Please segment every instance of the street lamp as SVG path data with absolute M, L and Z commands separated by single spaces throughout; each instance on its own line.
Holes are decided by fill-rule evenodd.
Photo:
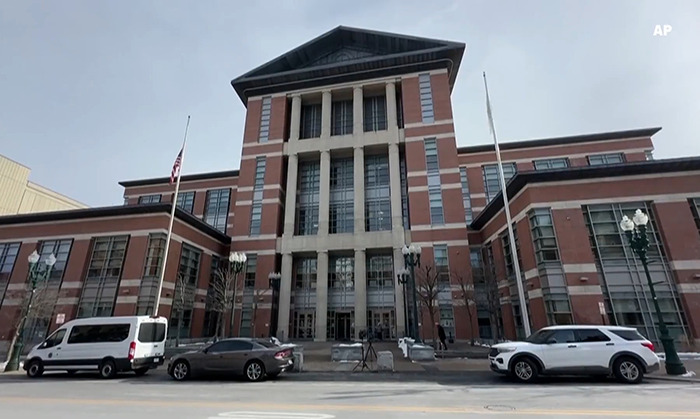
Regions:
M 279 293 L 281 281 L 281 273 L 277 272 L 270 272 L 268 276 L 269 282 L 269 287 L 272 288 L 273 295 L 272 298 L 272 304 L 271 317 L 269 325 L 269 333 L 272 338 L 276 332 L 277 328 L 278 306 Z
M 12 348 L 8 363 L 5 368 L 5 372 L 15 371 L 19 368 L 19 364 L 24 344 L 24 331 L 26 320 L 31 314 L 33 300 L 39 281 L 43 281 L 47 280 L 53 267 L 56 262 L 56 256 L 52 253 L 44 260 L 45 266 L 43 267 L 39 264 L 40 256 L 36 250 L 28 256 L 29 270 L 29 280 L 31 292 L 26 306 L 23 311 L 21 321 L 17 330 L 15 338 L 15 342 Z
M 397 279 L 399 284 L 403 286 L 403 294 L 404 316 L 404 334 L 409 333 L 409 311 L 407 298 L 406 291 L 406 285 L 410 276 L 410 270 L 404 267 L 397 272 Z
M 416 342 L 420 342 L 418 326 L 417 292 L 415 273 L 415 266 L 421 267 L 420 266 L 421 247 L 411 244 L 410 246 L 404 245 L 402 249 L 402 253 L 404 257 L 405 268 L 410 269 L 410 275 L 411 279 L 410 284 L 410 291 L 412 295 L 412 301 L 413 321 L 411 325 L 411 336 Z
M 647 236 L 647 224 L 650 218 L 638 208 L 631 220 L 625 215 L 620 223 L 620 227 L 625 233 L 632 249 L 639 258 L 644 268 L 656 312 L 658 319 L 660 335 L 660 340 L 664 349 L 665 355 L 665 366 L 668 375 L 681 375 L 687 372 L 676 351 L 673 339 L 669 334 L 668 330 L 663 318 L 648 267 L 647 251 L 649 247 L 649 240 Z
M 230 268 L 233 274 L 234 279 L 233 284 L 233 294 L 231 312 L 231 316 L 230 335 L 232 335 L 234 326 L 235 312 L 235 307 L 236 295 L 238 280 L 238 275 L 242 272 L 246 265 L 247 257 L 245 253 L 231 252 L 228 259 L 230 264 Z

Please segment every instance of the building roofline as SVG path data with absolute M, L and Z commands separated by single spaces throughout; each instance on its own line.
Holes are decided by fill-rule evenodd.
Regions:
M 286 91 L 300 90 L 325 85 L 339 84 L 368 79 L 394 76 L 398 74 L 432 70 L 440 68 L 448 68 L 450 90 L 454 86 L 458 70 L 467 44 L 457 42 L 342 26 L 338 26 L 323 34 L 256 67 L 231 81 L 231 85 L 246 106 L 249 97 L 260 96 Z M 396 38 L 397 41 L 432 43 L 424 48 L 354 59 L 342 62 L 329 63 L 310 67 L 289 68 L 271 72 L 263 72 L 266 68 L 281 63 L 307 58 L 317 52 L 322 52 L 323 44 L 329 37 L 342 36 L 343 32 Z
M 239 170 L 229 170 L 227 171 L 208 172 L 181 176 L 181 182 L 185 182 L 214 179 L 218 178 L 239 177 Z M 136 180 L 120 181 L 119 184 L 124 187 L 131 187 L 155 185 L 169 183 L 171 178 L 167 177 L 163 177 L 161 178 L 140 179 Z
M 168 216 L 172 208 L 170 203 L 103 207 L 25 214 L 5 216 L 0 216 L 0 226 L 10 226 L 16 224 L 47 222 L 70 220 L 76 220 L 137 215 L 153 214 L 162 213 Z M 176 208 L 176 217 L 180 220 L 224 244 L 230 243 L 230 237 L 183 210 Z
M 503 143 L 499 143 L 500 150 L 509 150 L 531 148 L 558 145 L 566 145 L 589 142 L 616 140 L 627 138 L 650 137 L 659 132 L 663 128 L 659 127 L 653 127 L 651 128 L 645 128 L 629 130 L 576 135 L 572 136 L 558 137 L 517 141 Z M 458 147 L 458 154 L 468 154 L 484 152 L 495 151 L 494 144 L 483 144 L 481 145 Z
M 602 166 L 589 166 L 550 170 L 518 172 L 508 183 L 506 189 L 509 198 L 511 199 L 527 185 L 535 183 L 564 181 L 584 179 L 593 179 L 607 177 L 645 175 L 661 173 L 683 172 L 700 170 L 700 157 L 669 159 L 637 162 Z M 482 228 L 503 209 L 503 198 L 500 191 L 486 206 L 473 221 L 470 225 L 471 229 L 478 230 Z

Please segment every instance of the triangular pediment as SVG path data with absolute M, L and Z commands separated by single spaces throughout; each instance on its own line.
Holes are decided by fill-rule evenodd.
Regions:
M 296 70 L 324 67 L 335 64 L 343 65 L 352 62 L 382 57 L 395 54 L 408 54 L 456 45 L 452 42 L 352 28 L 340 26 L 266 63 L 242 76 L 247 78 L 278 74 Z
M 362 77 L 376 77 L 389 74 L 401 68 L 405 71 L 424 71 L 431 68 L 447 68 L 450 73 L 450 85 L 452 85 L 466 45 L 460 43 L 340 26 L 260 66 L 233 80 L 231 84 L 244 102 L 251 96 L 266 94 L 276 91 L 308 87 L 315 84 L 345 82 Z

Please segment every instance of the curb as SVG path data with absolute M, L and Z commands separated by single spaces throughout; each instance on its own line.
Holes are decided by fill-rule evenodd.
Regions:
M 690 378 L 670 376 L 659 376 L 649 375 L 644 377 L 647 378 L 645 379 L 664 381 L 681 382 L 693 384 L 700 384 L 700 379 L 696 378 Z

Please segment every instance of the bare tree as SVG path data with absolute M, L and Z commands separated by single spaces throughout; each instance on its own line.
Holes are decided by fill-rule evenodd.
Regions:
M 497 341 L 501 340 L 503 336 L 503 332 L 501 326 L 501 301 L 500 303 L 501 294 L 499 288 L 499 283 L 501 279 L 505 279 L 504 273 L 499 271 L 496 266 L 491 266 L 486 259 L 481 267 L 473 267 L 472 274 L 476 288 L 475 295 L 477 302 L 477 306 L 487 311 L 489 315 L 489 319 L 493 337 Z
M 259 305 L 259 303 L 263 301 L 264 295 L 266 291 L 265 289 L 255 289 L 253 297 L 253 310 L 251 322 L 251 329 L 252 337 L 256 337 L 256 324 L 257 316 Z
M 181 334 L 184 310 L 186 305 L 187 299 L 187 282 L 184 276 L 180 273 L 178 273 L 176 281 L 175 294 L 175 298 L 173 302 L 173 310 L 177 312 L 177 320 L 176 341 L 175 346 L 179 348 Z
M 428 315 L 430 319 L 430 327 L 432 340 L 434 345 L 436 344 L 435 327 L 434 328 L 436 313 L 439 304 L 438 299 L 440 288 L 439 280 L 440 273 L 434 266 L 427 264 L 423 264 L 423 266 L 417 270 L 416 279 L 416 293 L 418 297 L 420 305 L 428 311 Z
M 8 363 L 13 356 L 15 344 L 21 338 L 23 343 L 27 341 L 26 333 L 30 322 L 43 321 L 48 321 L 50 324 L 58 294 L 58 290 L 48 281 L 41 281 L 33 291 L 28 283 L 26 288 L 22 290 L 20 311 L 18 316 L 14 320 L 14 328 L 15 332 L 11 341 L 7 357 Z M 23 336 L 19 335 L 23 331 Z
M 470 340 L 472 347 L 475 343 L 475 336 L 473 327 L 474 317 L 474 313 L 471 307 L 472 305 L 476 306 L 476 297 L 473 277 L 470 277 L 463 273 L 454 272 L 452 275 L 460 288 L 462 301 L 463 301 L 469 320 L 469 329 L 471 338 Z
M 217 337 L 225 337 L 226 322 L 224 316 L 227 313 L 233 313 L 236 291 L 238 287 L 238 280 L 240 275 L 236 274 L 229 264 L 225 262 L 224 266 L 216 270 L 210 284 L 211 289 L 209 299 L 210 310 L 217 313 Z

